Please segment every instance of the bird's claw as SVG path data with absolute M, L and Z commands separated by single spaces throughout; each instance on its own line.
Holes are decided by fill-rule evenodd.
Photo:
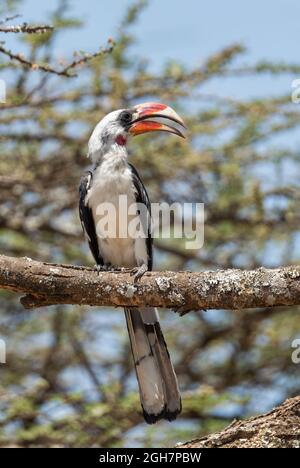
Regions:
M 97 273 L 99 275 L 102 270 L 102 266 L 98 264 L 96 264 L 95 266 L 94 264 L 94 269 Z
M 175 313 L 178 313 L 180 317 L 181 317 L 188 313 L 193 311 L 195 309 L 191 309 L 186 306 L 183 305 L 183 306 L 174 307 L 173 309 Z
M 134 283 L 138 282 L 142 277 L 148 270 L 147 266 L 144 264 L 139 267 L 135 267 L 130 271 L 130 275 L 133 276 L 134 276 Z
M 115 267 L 109 263 L 108 264 L 100 265 L 99 264 L 95 265 L 95 269 L 99 275 L 100 272 L 107 272 L 122 271 L 122 268 Z

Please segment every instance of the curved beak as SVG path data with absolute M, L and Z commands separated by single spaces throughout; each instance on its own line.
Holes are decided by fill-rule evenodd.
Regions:
M 185 136 L 181 129 L 176 126 L 178 126 L 185 129 L 186 127 L 183 121 L 177 113 L 170 107 L 160 103 L 147 102 L 149 103 L 138 104 L 134 108 L 135 113 L 134 115 L 134 119 L 131 123 L 129 129 L 129 133 L 134 136 L 149 132 L 158 131 L 163 131 L 172 133 L 185 139 Z M 159 121 L 153 120 L 155 119 L 159 119 Z

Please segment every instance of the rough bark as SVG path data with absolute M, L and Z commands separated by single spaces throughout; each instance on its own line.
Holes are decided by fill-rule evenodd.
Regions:
M 300 266 L 295 266 L 273 269 L 260 268 L 255 270 L 223 270 L 200 272 L 147 272 L 139 282 L 135 284 L 133 278 L 128 271 L 108 272 L 97 272 L 91 268 L 43 263 L 35 261 L 29 258 L 19 258 L 0 256 L 0 289 L 6 289 L 25 294 L 21 301 L 24 307 L 28 308 L 58 304 L 81 304 L 97 306 L 141 306 L 150 305 L 160 307 L 172 308 L 183 313 L 194 309 L 236 309 L 262 307 L 296 305 L 300 304 Z
M 235 421 L 222 431 L 179 445 L 178 448 L 300 448 L 300 397 L 296 397 L 288 400 L 268 413 L 242 421 Z

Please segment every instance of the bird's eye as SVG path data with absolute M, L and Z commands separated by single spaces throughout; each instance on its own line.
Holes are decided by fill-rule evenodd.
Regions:
M 125 123 L 127 123 L 131 122 L 132 118 L 132 114 L 131 113 L 127 111 L 123 111 L 120 116 L 121 121 Z

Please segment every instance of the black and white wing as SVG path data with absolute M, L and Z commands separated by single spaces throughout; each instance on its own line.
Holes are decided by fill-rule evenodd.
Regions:
M 147 225 L 145 230 L 147 234 L 146 241 L 147 254 L 148 258 L 148 270 L 152 270 L 153 258 L 153 254 L 152 250 L 153 240 L 151 234 L 151 204 L 147 192 L 141 179 L 137 171 L 133 165 L 129 163 L 131 169 L 133 182 L 136 192 L 136 202 L 145 205 L 147 209 L 148 215 L 145 221 Z
M 86 197 L 89 190 L 91 186 L 92 178 L 93 177 L 92 172 L 88 171 L 81 179 L 79 189 L 79 214 L 81 222 L 82 227 L 89 244 L 90 249 L 97 264 L 102 266 L 104 264 L 102 256 L 100 255 L 98 242 L 96 232 L 95 225 L 91 209 L 86 203 Z
M 137 378 L 139 384 L 140 398 L 144 416 L 147 423 L 152 424 L 163 418 L 170 421 L 174 420 L 181 410 L 181 400 L 176 376 L 159 322 L 159 318 L 157 310 L 153 307 L 141 307 L 139 308 L 125 308 L 125 314 Z M 152 248 L 151 225 L 151 207 L 147 192 L 135 168 L 130 164 L 132 174 L 132 178 L 136 194 L 136 202 L 145 205 L 149 215 L 142 220 L 143 227 L 148 236 L 145 240 L 148 259 L 148 269 L 152 270 Z

